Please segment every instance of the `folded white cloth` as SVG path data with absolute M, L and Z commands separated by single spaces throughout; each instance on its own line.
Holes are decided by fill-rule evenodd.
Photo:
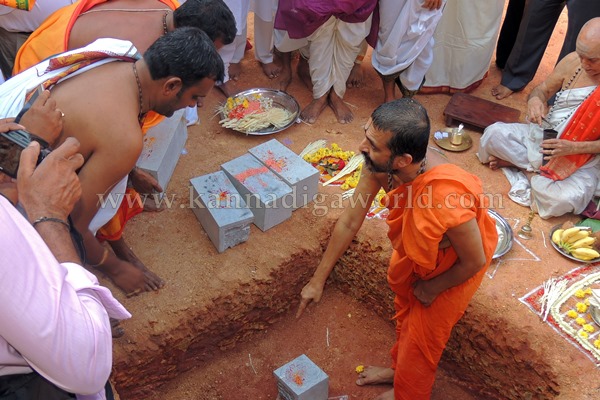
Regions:
M 599 309 L 600 309 L 600 289 L 592 289 L 592 295 L 589 299 L 590 305 L 591 305 Z
M 527 207 L 531 206 L 531 187 L 529 182 L 527 178 L 524 173 L 520 171 L 513 168 L 504 167 L 506 168 L 501 168 L 504 174 L 508 180 L 511 186 L 511 188 L 508 194 L 509 198 L 518 204 Z

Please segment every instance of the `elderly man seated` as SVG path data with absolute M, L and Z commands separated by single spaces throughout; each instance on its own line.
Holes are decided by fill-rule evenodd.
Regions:
M 575 51 L 561 60 L 546 80 L 532 91 L 528 99 L 528 110 L 529 124 L 511 123 L 496 123 L 485 129 L 480 145 L 478 156 L 483 163 L 489 163 L 490 168 L 512 167 L 536 173 L 528 183 L 522 171 L 517 175 L 508 170 L 504 170 L 514 186 L 508 196 L 524 205 L 529 205 L 543 218 L 562 215 L 571 212 L 579 215 L 596 195 L 600 194 L 600 139 L 600 91 L 596 90 L 600 77 L 600 18 L 594 18 L 584 25 L 578 37 Z M 558 137 L 553 139 L 543 139 L 543 129 L 552 128 L 558 132 Z M 554 104 L 548 109 L 547 100 L 556 95 Z

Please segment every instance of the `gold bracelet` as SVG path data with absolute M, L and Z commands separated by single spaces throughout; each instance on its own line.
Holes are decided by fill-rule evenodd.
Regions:
M 96 268 L 94 267 L 98 267 L 105 263 L 109 255 L 109 251 L 108 248 L 104 247 L 103 246 L 104 250 L 101 260 L 96 264 L 87 264 L 90 266 Z

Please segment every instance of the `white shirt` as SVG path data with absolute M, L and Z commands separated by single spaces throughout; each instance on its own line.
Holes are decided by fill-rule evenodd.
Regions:
M 51 382 L 69 392 L 78 394 L 79 399 L 104 399 L 104 386 L 112 369 L 112 337 L 109 316 L 118 319 L 131 318 L 130 314 L 112 295 L 108 289 L 99 285 L 96 277 L 77 264 L 58 262 L 37 232 L 4 197 L 0 197 L 0 375 L 28 373 L 34 369 Z

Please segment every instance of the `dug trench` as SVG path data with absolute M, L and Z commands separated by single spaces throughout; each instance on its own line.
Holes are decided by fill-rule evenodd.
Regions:
M 128 334 L 115 342 L 114 372 L 111 379 L 121 399 L 148 399 L 170 381 L 187 371 L 201 371 L 238 345 L 253 339 L 261 332 L 268 329 L 294 311 L 297 305 L 297 295 L 314 270 L 329 236 L 329 229 L 324 227 L 319 235 L 320 239 L 287 257 L 279 256 L 268 272 L 245 265 L 221 265 L 220 268 L 239 267 L 244 270 L 221 294 L 205 302 L 192 301 L 178 311 L 171 310 L 159 321 L 152 318 L 136 327 L 124 322 Z M 490 279 L 486 279 L 465 315 L 455 328 L 442 360 L 441 369 L 457 384 L 476 394 L 474 398 L 543 399 L 555 398 L 561 391 L 561 380 L 551 359 L 545 358 L 543 345 L 530 342 L 530 330 L 498 311 L 498 299 L 489 295 Z M 380 220 L 368 220 L 346 254 L 341 259 L 328 285 L 359 301 L 391 327 L 393 312 L 393 298 L 385 279 L 388 258 L 391 250 L 382 227 L 386 225 Z M 154 296 L 147 293 L 150 301 L 162 296 L 180 296 L 167 286 Z M 308 210 L 298 210 L 298 217 L 314 219 Z M 198 393 L 196 399 L 218 399 L 207 393 Z M 151 301 L 146 304 L 151 310 L 155 304 Z M 278 246 L 277 239 L 273 238 L 272 246 Z M 368 347 L 369 342 L 356 345 Z M 230 252 L 244 252 L 234 248 Z

